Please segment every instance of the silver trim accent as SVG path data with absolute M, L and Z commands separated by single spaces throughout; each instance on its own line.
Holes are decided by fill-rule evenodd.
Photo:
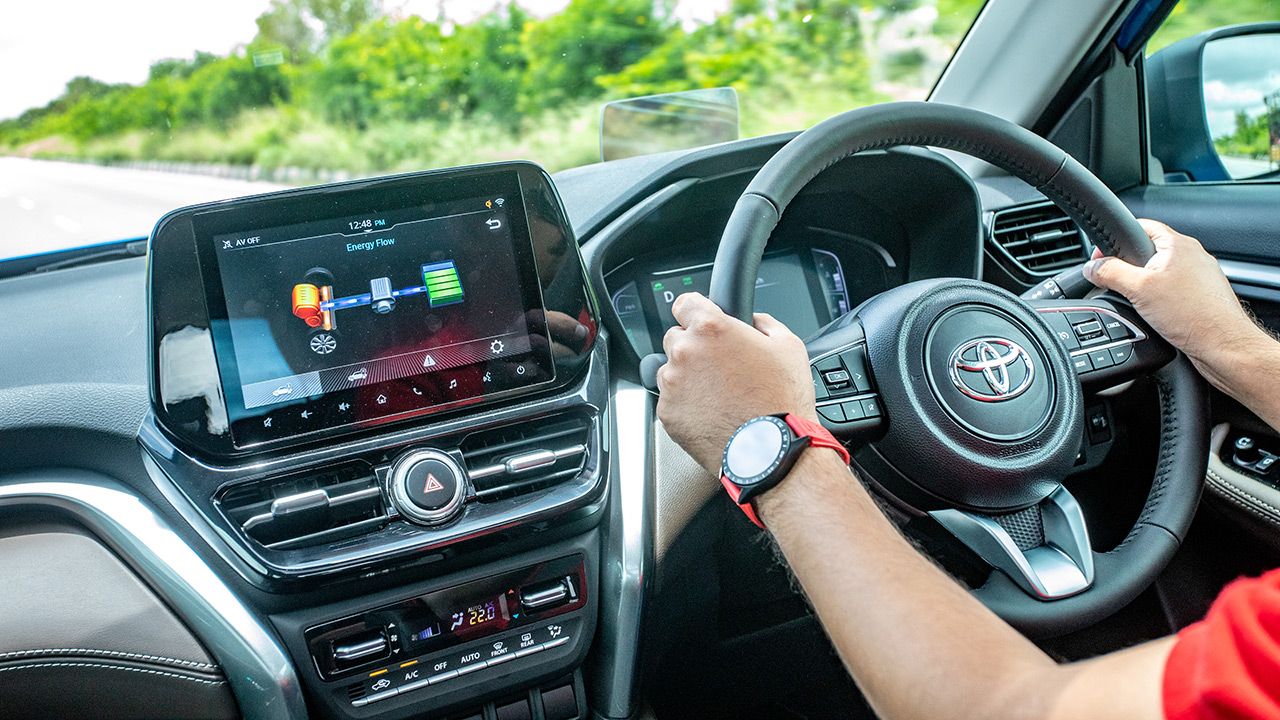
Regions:
M 335 658 L 339 660 L 353 660 L 376 654 L 389 649 L 387 640 L 383 635 L 353 645 L 334 646 L 333 651 Z
M 510 474 L 517 474 L 554 464 L 558 460 L 556 452 L 544 449 L 540 449 L 509 458 L 504 463 L 505 473 Z
M 984 337 L 963 343 L 952 352 L 948 360 L 949 375 L 956 388 L 964 395 L 978 401 L 992 403 L 1014 399 L 1024 393 L 1032 386 L 1035 376 L 1035 366 L 1026 350 L 1016 343 L 1004 338 Z M 984 394 L 968 386 L 959 375 L 962 370 L 968 372 L 981 372 L 993 394 Z M 1010 387 L 1008 367 L 1021 358 L 1028 371 L 1022 381 L 1015 387 Z M 979 357 L 975 364 L 967 364 L 962 355 L 971 348 L 977 348 Z M 992 345 L 1002 345 L 1010 351 L 1000 355 Z M 993 355 L 988 357 L 988 351 Z
M 381 488 L 375 486 L 330 498 L 326 489 L 319 489 L 275 499 L 272 503 L 270 512 L 254 515 L 242 523 L 241 528 L 247 531 L 290 513 L 322 506 L 334 507 L 381 495 Z
M 1091 587 L 1094 577 L 1093 557 L 1083 513 L 1072 495 L 1064 487 L 1060 486 L 1040 503 L 1045 541 L 1041 546 L 1025 551 L 1020 550 L 1008 532 L 991 517 L 957 509 L 931 511 L 929 515 L 994 568 L 1004 573 L 1028 594 L 1043 600 L 1054 600 L 1075 595 Z
M 1280 269 L 1269 265 L 1229 260 L 1220 260 L 1219 264 L 1223 272 L 1231 282 L 1278 290 L 1280 290 Z
M 878 398 L 878 394 L 873 392 L 869 392 L 856 395 L 844 396 L 836 398 L 830 398 L 815 402 L 817 407 L 822 407 L 832 405 L 838 405 L 845 402 L 856 401 Z
M 616 600 L 601 604 L 594 658 L 597 683 L 592 686 L 591 706 L 603 717 L 631 717 L 638 704 L 636 684 L 646 583 L 652 561 L 652 505 L 654 418 L 654 396 L 642 387 L 629 381 L 620 380 L 616 382 L 611 406 L 613 451 L 608 526 L 601 566 L 600 596 Z
M 412 451 L 396 459 L 392 467 L 388 481 L 388 491 L 397 510 L 406 518 L 423 524 L 432 525 L 441 523 L 447 520 L 460 510 L 466 496 L 467 474 L 452 457 L 442 451 L 426 448 Z M 445 465 L 455 476 L 455 488 L 452 496 L 446 504 L 435 510 L 423 508 L 414 503 L 408 493 L 407 483 L 409 471 L 420 462 L 434 461 Z
M 570 593 L 563 579 L 554 586 L 532 593 L 521 593 L 521 604 L 525 609 L 534 610 L 557 603 L 570 597 Z
M 40 507 L 64 511 L 79 521 L 114 550 L 181 617 L 220 664 L 243 716 L 251 720 L 296 720 L 308 717 L 300 686 L 293 664 L 271 631 L 264 624 L 146 501 L 120 484 L 84 470 L 35 471 L 13 476 L 0 487 L 0 507 Z

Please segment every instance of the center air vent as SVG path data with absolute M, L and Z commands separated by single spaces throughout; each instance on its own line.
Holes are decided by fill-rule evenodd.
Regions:
M 368 532 L 386 522 L 388 514 L 380 487 L 372 469 L 365 464 L 357 463 L 278 480 L 232 487 L 222 494 L 218 503 L 223 512 L 250 537 L 268 548 L 280 550 L 299 548 L 337 540 Z
M 590 419 L 578 416 L 559 416 L 468 435 L 460 448 L 465 459 L 467 472 L 479 501 L 490 502 L 532 492 L 549 487 L 580 473 L 585 465 L 589 451 Z
M 1089 247 L 1085 237 L 1073 220 L 1052 203 L 1046 202 L 994 212 L 991 229 L 992 243 L 1020 270 L 1033 275 L 1048 275 L 1071 267 L 1088 259 Z

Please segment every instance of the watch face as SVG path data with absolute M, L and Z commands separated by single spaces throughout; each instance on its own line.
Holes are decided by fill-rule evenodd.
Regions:
M 770 416 L 763 416 L 751 420 L 739 427 L 726 446 L 722 466 L 725 475 L 734 483 L 740 485 L 752 485 L 765 479 L 778 467 L 786 455 L 792 441 L 792 434 L 789 426 L 782 419 Z

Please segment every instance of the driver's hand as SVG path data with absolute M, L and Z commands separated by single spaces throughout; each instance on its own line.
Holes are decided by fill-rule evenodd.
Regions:
M 668 433 L 699 463 L 713 473 L 718 473 L 724 446 L 735 429 L 751 417 L 788 412 L 816 421 L 815 396 L 804 343 L 781 323 L 767 314 L 755 314 L 753 327 L 725 314 L 717 305 L 698 293 L 687 293 L 677 298 L 671 309 L 679 325 L 669 329 L 662 342 L 668 361 L 656 375 L 661 396 L 656 410 Z
M 1156 247 L 1156 254 L 1141 268 L 1114 257 L 1103 257 L 1098 250 L 1084 269 L 1085 277 L 1098 286 L 1116 291 L 1128 298 L 1143 317 L 1158 333 L 1189 356 L 1199 365 L 1213 367 L 1222 351 L 1258 335 L 1258 328 L 1242 307 L 1215 259 L 1207 253 L 1196 239 L 1179 233 L 1163 223 L 1142 219 L 1140 223 Z

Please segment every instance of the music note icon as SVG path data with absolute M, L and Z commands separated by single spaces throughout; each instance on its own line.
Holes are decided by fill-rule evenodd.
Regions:
M 449 389 L 456 389 L 457 385 L 457 379 L 451 379 L 449 385 Z

